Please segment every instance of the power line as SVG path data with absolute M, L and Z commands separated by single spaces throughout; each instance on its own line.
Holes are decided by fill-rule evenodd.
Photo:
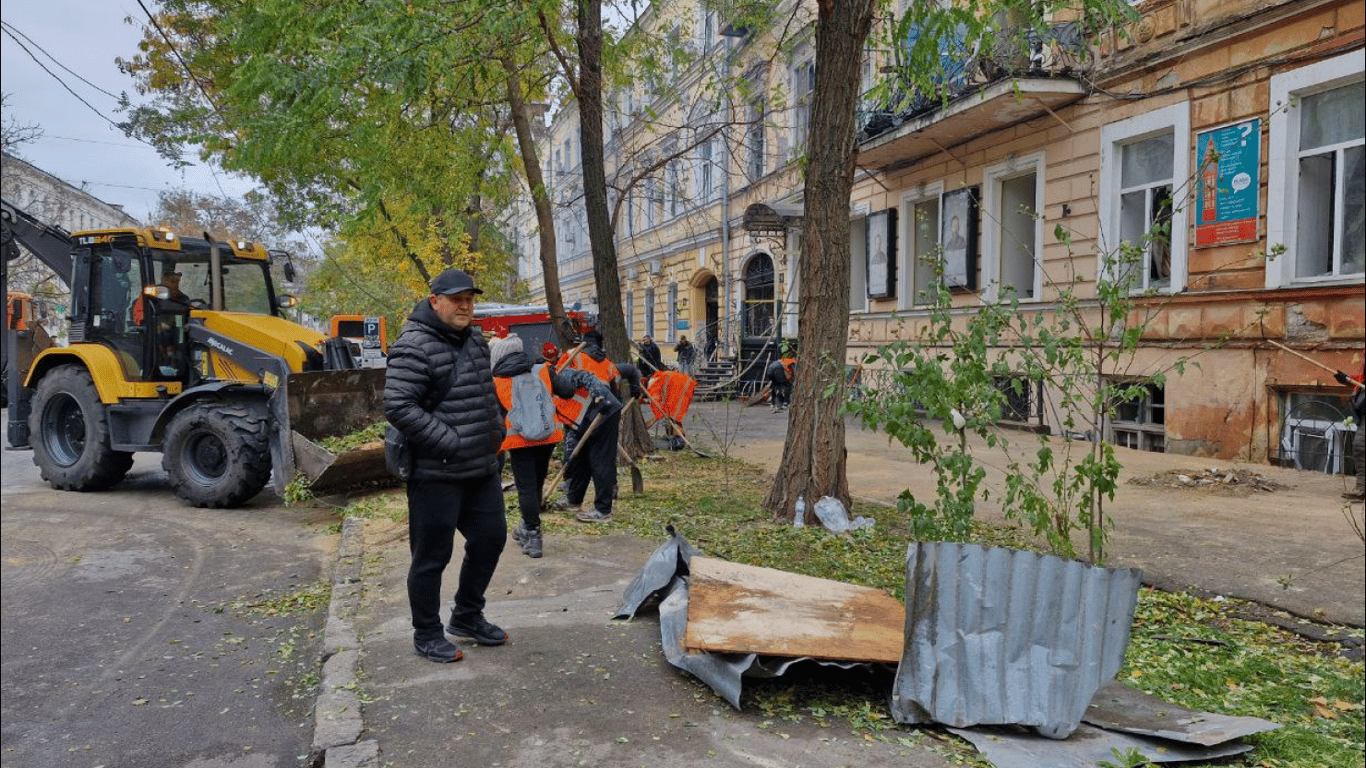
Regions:
M 143 148 L 147 145 L 143 143 L 132 144 L 124 142 L 115 142 L 76 137 L 60 136 L 44 133 L 43 139 L 53 139 L 77 142 L 99 144 L 118 147 L 131 148 Z
M 12 36 L 17 35 L 27 41 L 35 48 L 49 58 L 58 66 L 86 84 L 106 95 L 117 100 L 119 97 L 109 92 L 89 81 L 73 70 L 66 66 L 54 56 L 21 31 L 8 22 L 0 22 Z
M 119 128 L 118 124 L 108 117 L 78 94 L 40 60 L 24 44 L 9 28 L 9 24 L 5 23 L 3 30 L 20 48 L 34 60 L 36 64 L 54 79 L 75 98 L 96 114 L 114 127 Z

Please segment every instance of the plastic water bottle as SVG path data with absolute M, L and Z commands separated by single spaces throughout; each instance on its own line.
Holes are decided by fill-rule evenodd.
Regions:
M 803 497 L 799 497 L 795 505 L 795 512 L 793 524 L 793 527 L 799 528 L 804 526 L 804 519 L 806 507 L 806 504 Z

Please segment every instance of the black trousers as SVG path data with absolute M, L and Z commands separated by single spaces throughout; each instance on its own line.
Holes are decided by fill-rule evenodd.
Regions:
M 616 469 L 618 448 L 620 413 L 602 421 L 579 450 L 577 455 L 566 468 L 568 483 L 566 499 L 571 506 L 577 506 L 583 502 L 590 478 L 595 488 L 594 508 L 604 514 L 611 514 L 616 489 L 617 475 Z
M 1366 489 L 1366 422 L 1366 414 L 1357 411 L 1354 420 L 1356 424 L 1356 430 L 1353 436 L 1352 449 L 1356 470 L 1355 491 L 1360 492 Z
M 455 531 L 459 531 L 465 539 L 465 548 L 451 618 L 468 618 L 482 613 L 485 603 L 485 592 L 493 576 L 506 541 L 507 531 L 500 477 L 494 473 L 484 477 L 462 481 L 409 481 L 407 488 L 411 561 L 407 585 L 415 639 L 420 641 L 443 637 L 443 627 L 440 612 L 442 576 L 453 555 Z
M 528 530 L 540 528 L 541 522 L 542 490 L 548 474 L 549 464 L 556 444 L 547 444 L 509 450 L 510 462 L 515 485 L 518 495 L 519 506 L 523 527 Z
M 785 374 L 774 374 L 769 376 L 771 396 L 771 401 L 774 406 L 789 406 L 791 397 L 792 383 Z

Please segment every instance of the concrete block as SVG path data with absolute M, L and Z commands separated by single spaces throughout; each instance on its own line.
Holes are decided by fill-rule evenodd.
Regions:
M 326 752 L 323 764 L 324 768 L 379 768 L 378 747 L 378 742 L 371 739 L 351 745 L 345 745 L 329 748 Z
M 1198 307 L 1190 306 L 1180 306 L 1169 309 L 1168 330 L 1171 336 L 1175 338 L 1200 338 L 1202 327 L 1202 313 Z
M 354 691 L 328 690 L 320 694 L 316 707 L 313 746 L 315 752 L 332 749 L 337 746 L 355 744 L 363 728 L 360 699 Z
M 1350 339 L 1361 340 L 1366 337 L 1366 300 L 1359 296 L 1328 302 L 1326 315 L 1329 325 L 1329 336 L 1334 339 Z

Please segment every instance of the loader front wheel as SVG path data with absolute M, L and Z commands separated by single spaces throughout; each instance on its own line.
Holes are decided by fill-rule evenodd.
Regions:
M 34 395 L 29 426 L 34 463 L 39 467 L 42 478 L 57 490 L 88 491 L 105 490 L 121 481 L 132 466 L 133 453 L 112 450 L 107 411 L 99 396 L 90 373 L 81 366 L 65 365 L 52 370 L 40 382 Z
M 264 404 L 226 401 L 211 401 L 191 405 L 173 418 L 168 427 L 163 447 L 163 467 L 169 475 L 172 487 L 177 496 L 192 506 L 218 508 L 240 506 L 261 492 L 270 479 L 269 420 Z

